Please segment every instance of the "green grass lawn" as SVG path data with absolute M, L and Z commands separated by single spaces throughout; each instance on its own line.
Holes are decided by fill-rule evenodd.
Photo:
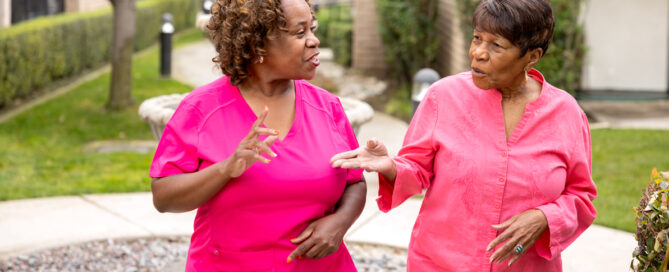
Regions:
M 635 214 L 631 207 L 638 206 L 643 191 L 650 180 L 650 174 L 653 167 L 657 166 L 658 170 L 669 171 L 669 131 L 637 130 L 616 130 L 607 129 L 592 131 L 593 163 L 593 177 L 598 189 L 598 197 L 594 202 L 598 212 L 595 223 L 610 227 L 633 232 L 635 228 Z
M 87 142 L 102 140 L 149 140 L 153 139 L 149 126 L 139 118 L 137 111 L 140 102 L 156 95 L 188 92 L 193 88 L 173 80 L 159 78 L 159 52 L 155 46 L 147 52 L 133 58 L 133 96 L 136 103 L 134 107 L 118 112 L 109 112 L 104 109 L 108 94 L 110 74 L 106 73 L 82 85 L 59 97 L 42 104 L 0 124 L 0 200 L 95 193 L 146 191 L 150 190 L 150 179 L 147 174 L 153 154 L 139 154 L 127 152 L 107 154 L 100 154 L 84 151 L 83 147 Z M 197 30 L 188 30 L 175 38 L 175 47 L 203 39 L 202 33 Z

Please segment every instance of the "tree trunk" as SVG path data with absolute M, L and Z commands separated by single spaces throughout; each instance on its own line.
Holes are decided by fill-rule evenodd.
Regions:
M 109 98 L 106 107 L 112 110 L 118 110 L 129 106 L 133 104 L 131 93 L 132 81 L 132 57 L 134 50 L 135 22 L 136 21 L 135 0 L 110 0 L 114 7 L 113 18 L 114 22 L 113 39 L 112 66 L 111 80 Z

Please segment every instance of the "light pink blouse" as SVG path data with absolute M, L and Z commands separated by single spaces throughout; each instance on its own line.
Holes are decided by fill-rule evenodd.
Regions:
M 427 189 L 421 209 L 414 226 L 409 247 L 408 271 L 562 271 L 560 253 L 578 237 L 593 221 L 596 213 L 591 201 L 596 197 L 596 189 L 591 176 L 591 152 L 589 128 L 586 116 L 571 95 L 548 84 L 537 70 L 532 70 L 529 75 L 543 84 L 539 98 L 527 105 L 524 113 L 507 142 L 500 93 L 496 90 L 481 90 L 474 85 L 469 72 L 445 78 L 434 84 L 419 107 L 406 134 L 403 147 L 394 160 L 397 166 L 397 176 L 394 187 L 380 176 L 378 207 L 385 212 L 399 205 L 409 197 Z M 487 245 L 500 233 L 491 227 L 527 210 L 538 208 L 547 216 L 549 228 L 527 253 L 509 268 L 506 261 L 499 264 L 488 264 L 493 251 L 486 252 Z
M 296 109 L 294 122 L 284 140 L 277 140 L 271 148 L 279 155 L 268 164 L 256 163 L 239 177 L 232 179 L 213 197 L 197 210 L 187 263 L 186 271 L 235 271 L 242 272 L 269 271 L 279 272 L 290 271 L 356 271 L 351 257 L 343 243 L 336 253 L 320 259 L 301 259 L 286 264 L 287 257 L 297 246 L 289 241 L 297 237 L 311 222 L 333 212 L 347 184 L 361 180 L 361 170 L 333 169 L 328 160 L 335 154 L 357 148 L 358 144 L 341 104 L 337 97 L 305 81 L 295 80 Z M 230 84 L 228 76 L 196 89 L 183 100 L 167 125 L 156 152 L 150 173 L 151 177 L 161 177 L 201 170 L 230 156 L 257 118 L 236 87 Z

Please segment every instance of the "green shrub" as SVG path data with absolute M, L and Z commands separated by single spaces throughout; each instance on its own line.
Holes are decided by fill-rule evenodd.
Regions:
M 112 47 L 113 19 L 111 8 L 85 13 L 70 13 L 39 18 L 14 25 L 8 28 L 0 29 L 0 108 L 15 99 L 27 96 L 52 82 L 77 75 L 86 69 L 99 67 L 110 60 Z M 157 41 L 161 24 L 161 14 L 168 11 L 174 15 L 174 25 L 177 31 L 182 29 L 189 28 L 194 24 L 196 8 L 192 0 L 145 0 L 137 3 L 135 49 L 138 50 L 146 48 Z
M 438 41 L 436 30 L 438 0 L 378 0 L 377 5 L 379 17 L 379 29 L 384 45 L 386 60 L 391 73 L 402 82 L 411 82 L 414 74 L 422 68 L 435 66 Z
M 549 48 L 537 65 L 536 68 L 543 73 L 547 80 L 553 85 L 572 93 L 580 89 L 580 80 L 582 72 L 583 58 L 587 49 L 584 42 L 584 33 L 583 26 L 578 19 L 580 15 L 583 0 L 551 0 L 555 20 L 555 24 L 553 40 Z M 471 24 L 473 13 L 480 0 L 457 0 L 458 9 L 461 20 L 460 24 L 466 41 L 470 41 L 472 36 L 472 24 Z M 468 53 L 469 44 L 468 42 L 466 44 Z
M 636 215 L 636 228 L 635 237 L 637 241 L 637 246 L 633 253 L 633 260 L 631 264 L 632 271 L 667 271 L 667 263 L 669 259 L 669 218 L 668 204 L 669 206 L 669 172 L 665 173 L 658 172 L 654 167 L 651 174 L 651 180 L 641 198 L 639 206 L 634 208 Z
M 333 50 L 335 61 L 340 64 L 346 66 L 350 66 L 351 62 L 352 43 L 353 21 L 349 5 L 337 5 L 318 9 L 316 16 L 318 20 L 319 28 L 316 34 L 320 41 L 321 42 L 320 47 L 328 47 Z

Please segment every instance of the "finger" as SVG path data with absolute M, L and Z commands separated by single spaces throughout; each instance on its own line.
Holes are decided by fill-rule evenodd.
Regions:
M 313 247 L 313 242 L 309 240 L 308 240 L 304 243 L 303 243 L 294 250 L 288 257 L 286 261 L 289 263 L 293 260 L 301 256 L 307 251 Z
M 262 156 L 251 150 L 243 150 L 239 152 L 238 153 L 240 158 L 247 159 L 252 159 L 256 161 L 259 161 L 263 163 L 268 164 L 271 160 L 268 159 Z
M 297 237 L 290 240 L 291 242 L 295 244 L 299 244 L 306 240 L 308 238 L 313 234 L 314 228 L 313 228 L 310 226 L 309 226 L 301 233 Z
M 279 133 L 279 131 L 275 129 L 259 127 L 255 127 L 255 134 L 258 135 L 278 135 Z
M 370 139 L 366 142 L 366 147 L 371 150 L 375 149 L 378 146 L 379 142 L 375 137 Z
M 315 244 L 310 250 L 306 252 L 304 256 L 311 259 L 317 259 L 321 257 L 323 251 L 326 246 L 322 244 Z
M 522 250 L 524 251 L 522 251 L 512 258 L 510 260 L 508 264 L 508 266 L 510 266 L 517 261 L 520 257 L 524 255 L 525 249 Z
M 493 249 L 502 242 L 506 240 L 511 236 L 511 232 L 508 230 L 507 230 L 503 232 L 490 242 L 488 246 L 487 247 L 486 251 L 489 251 Z
M 274 143 L 278 138 L 278 136 L 275 136 L 274 135 L 267 137 L 264 141 L 263 139 L 263 143 L 269 147 L 270 146 L 274 144 Z
M 256 145 L 256 147 L 260 149 L 261 153 L 265 153 L 269 155 L 271 157 L 276 157 L 277 155 L 276 153 L 268 147 L 264 141 L 262 142 L 258 142 Z
M 515 254 L 515 249 L 518 244 L 518 240 L 520 240 L 516 237 L 512 237 L 500 248 L 495 251 L 491 257 L 491 262 L 497 261 L 498 263 L 506 259 L 514 254 Z
M 499 230 L 505 229 L 509 227 L 515 221 L 517 217 L 517 215 L 499 224 L 495 225 L 491 225 L 494 229 Z
M 267 164 L 271 162 L 271 160 L 262 156 L 258 154 L 254 154 L 253 158 L 257 161 L 261 162 L 265 164 Z
M 512 246 L 507 248 L 505 247 L 497 259 L 497 263 L 501 263 L 502 262 L 508 258 L 512 257 L 515 253 L 515 248 L 517 244 L 515 243 L 509 243 L 510 245 L 514 245 Z
M 333 163 L 338 160 L 354 158 L 358 155 L 359 151 L 358 149 L 353 149 L 355 150 L 352 150 L 340 153 L 335 155 L 330 159 L 330 163 Z
M 353 160 L 355 159 L 353 158 L 349 158 L 351 159 L 339 159 L 333 162 L 332 163 L 332 167 L 335 168 L 341 168 L 342 164 L 343 164 L 348 161 Z
M 339 167 L 343 168 L 348 169 L 361 169 L 361 165 L 362 163 L 356 160 L 348 160 L 350 161 L 346 161 Z
M 263 112 L 259 115 L 257 119 L 252 125 L 249 133 L 247 136 L 247 138 L 255 137 L 257 136 L 256 132 L 256 128 L 260 128 L 263 123 L 264 123 L 265 119 L 268 114 L 268 108 L 269 107 L 265 106 Z

